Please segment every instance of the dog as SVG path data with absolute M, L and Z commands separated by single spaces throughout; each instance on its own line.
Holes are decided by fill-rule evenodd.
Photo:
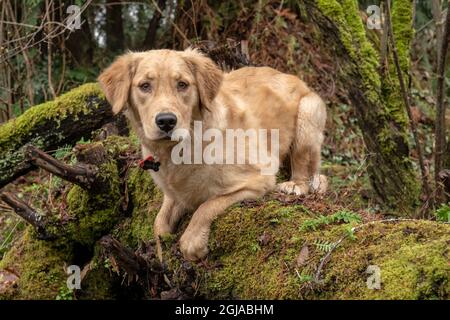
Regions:
M 230 206 L 241 201 L 258 198 L 275 189 L 286 194 L 303 195 L 311 192 L 324 193 L 327 187 L 327 178 L 320 174 L 320 160 L 326 120 L 326 108 L 322 98 L 296 76 L 285 74 L 268 67 L 246 67 L 225 73 L 210 59 L 195 49 L 190 48 L 183 51 L 165 50 L 152 50 L 144 52 L 130 52 L 120 56 L 99 75 L 98 81 L 115 114 L 124 110 L 141 143 L 143 159 L 152 157 L 160 163 L 159 170 L 150 172 L 155 182 L 163 192 L 163 202 L 154 222 L 154 234 L 156 239 L 165 234 L 173 233 L 181 217 L 189 212 L 194 214 L 179 241 L 181 251 L 186 259 L 194 261 L 204 258 L 208 252 L 208 240 L 212 222 Z M 195 121 L 202 124 L 202 133 L 211 128 L 218 134 L 233 129 L 257 129 L 278 130 L 276 170 L 270 174 L 261 174 L 262 164 L 240 163 L 207 164 L 203 163 L 178 164 L 173 162 L 173 151 L 179 141 L 174 141 L 175 132 L 182 129 L 184 133 L 192 133 Z M 276 173 L 282 160 L 290 157 L 291 177 L 289 181 L 276 184 Z M 247 151 L 254 147 L 246 146 Z M 275 147 L 273 141 L 270 147 Z M 247 154 L 243 157 L 248 160 Z

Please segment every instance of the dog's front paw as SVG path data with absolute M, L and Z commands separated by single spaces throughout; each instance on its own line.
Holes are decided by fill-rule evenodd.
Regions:
M 288 182 L 279 183 L 277 186 L 277 190 L 283 193 L 290 195 L 295 195 L 299 196 L 303 195 L 308 194 L 309 190 L 309 187 L 307 183 L 297 184 L 296 183 L 292 181 L 288 181 Z
M 208 240 L 209 232 L 205 231 L 200 231 L 198 230 L 192 231 L 188 228 L 182 236 L 180 240 L 180 249 L 185 259 L 192 261 L 200 260 L 205 257 L 208 253 Z

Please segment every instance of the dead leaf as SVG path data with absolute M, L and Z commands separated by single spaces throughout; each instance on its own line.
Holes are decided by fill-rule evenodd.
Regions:
M 16 284 L 19 278 L 18 275 L 13 272 L 10 271 L 5 269 L 6 270 L 0 270 L 0 294 L 5 294 L 9 291 L 13 290 L 16 286 Z
M 302 248 L 298 256 L 296 261 L 297 267 L 300 267 L 305 265 L 307 260 L 308 260 L 309 256 L 309 249 L 307 244 L 305 244 Z
M 267 245 L 269 242 L 271 238 L 269 234 L 265 231 L 258 239 L 259 243 L 263 246 Z

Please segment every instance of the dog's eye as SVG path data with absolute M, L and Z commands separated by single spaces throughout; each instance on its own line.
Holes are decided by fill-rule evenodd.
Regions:
M 149 82 L 145 82 L 141 84 L 140 83 L 139 88 L 144 92 L 150 92 L 151 90 L 151 84 Z
M 183 90 L 187 89 L 188 85 L 187 83 L 183 81 L 179 81 L 177 84 L 177 89 L 179 90 Z

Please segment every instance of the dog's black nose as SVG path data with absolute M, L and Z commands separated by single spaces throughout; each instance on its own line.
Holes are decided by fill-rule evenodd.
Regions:
M 163 131 L 167 133 L 173 129 L 176 125 L 177 121 L 177 117 L 172 113 L 161 113 L 156 116 L 155 121 L 158 127 Z

